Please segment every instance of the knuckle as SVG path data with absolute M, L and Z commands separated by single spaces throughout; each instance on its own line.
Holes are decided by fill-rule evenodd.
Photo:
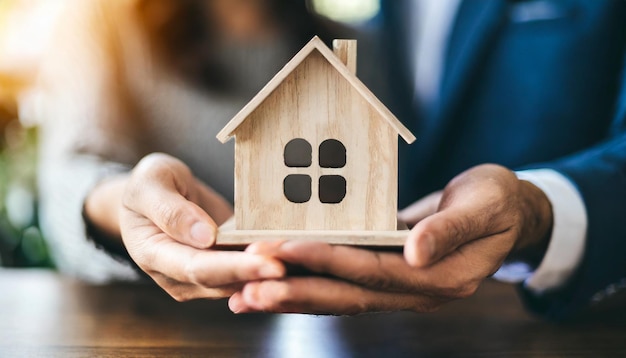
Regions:
M 129 240 L 125 238 L 124 243 L 128 252 L 132 259 L 137 265 L 143 271 L 152 276 L 158 273 L 153 268 L 158 253 L 154 252 L 158 250 L 147 248 L 145 241 L 137 240 Z
M 357 315 L 362 313 L 375 311 L 379 311 L 381 310 L 370 303 L 370 302 L 363 298 L 362 298 L 358 300 L 352 305 L 348 305 L 345 310 L 344 314 L 349 315 Z
M 160 203 L 155 204 L 155 211 L 160 219 L 161 223 L 165 228 L 172 229 L 178 227 L 182 220 L 184 216 L 182 215 L 181 211 L 167 203 L 160 202 Z
M 171 162 L 177 160 L 167 154 L 159 152 L 155 152 L 149 154 L 145 156 L 139 161 L 138 166 L 141 167 L 151 167 L 155 165 L 158 165 Z
M 135 180 L 131 176 L 131 178 L 125 188 L 122 197 L 122 207 L 127 209 L 133 211 L 140 198 L 141 190 L 141 186 L 137 184 Z
M 155 270 L 150 270 L 145 272 L 171 297 L 178 302 L 184 302 L 199 298 L 198 297 L 198 292 L 197 287 L 184 283 L 183 283 L 160 272 Z
M 265 286 L 261 289 L 261 299 L 260 303 L 263 311 L 272 312 L 284 312 L 293 310 L 297 307 L 313 307 L 307 298 L 297 295 L 297 289 L 292 288 L 289 284 L 280 284 L 272 283 Z
M 137 252 L 132 255 L 133 260 L 137 265 L 140 269 L 149 274 L 151 270 L 152 264 L 154 260 L 153 259 L 149 254 L 141 252 Z M 129 252 L 131 251 L 130 249 Z
M 132 171 L 131 178 L 135 180 L 136 184 L 141 187 L 146 185 L 146 182 L 162 182 L 166 180 L 176 181 L 176 178 L 188 179 L 193 177 L 191 170 L 182 162 L 179 160 L 166 154 L 160 153 L 152 153 L 142 158 Z
M 186 302 L 191 300 L 195 298 L 191 295 L 185 290 L 171 290 L 173 291 L 168 291 L 168 293 L 172 298 L 178 302 Z
M 473 284 L 468 284 L 462 287 L 460 287 L 456 294 L 455 298 L 459 299 L 463 299 L 468 298 L 474 295 L 478 289 L 478 285 L 471 283 Z
M 476 231 L 476 222 L 469 216 L 460 216 L 456 225 L 452 225 L 453 227 L 453 233 L 455 234 L 455 238 L 460 241 L 464 239 L 468 235 Z
M 229 272 L 228 279 L 232 282 L 242 282 L 251 280 L 255 280 L 260 278 L 260 267 L 266 262 L 259 259 L 254 260 L 248 260 L 244 261 L 234 269 Z
M 276 289 L 275 298 L 269 306 L 275 306 L 271 308 L 276 308 L 294 303 L 295 303 L 295 298 L 293 294 L 293 290 L 289 286 L 283 285 L 277 291 Z
M 443 280 L 438 284 L 437 292 L 439 296 L 452 299 L 462 298 L 462 294 L 464 291 L 466 286 L 465 282 L 461 277 L 453 276 Z
M 278 300 L 274 301 L 261 302 L 260 307 L 261 311 L 268 312 L 283 312 L 288 308 L 291 303 L 289 300 L 283 301 Z
M 446 236 L 451 240 L 448 244 L 454 245 L 457 243 L 463 242 L 464 238 L 472 232 L 473 226 L 472 220 L 466 216 L 459 216 L 453 220 L 448 220 L 444 221 L 444 230 L 447 234 Z
M 151 153 L 146 156 L 139 161 L 133 170 L 133 174 L 137 177 L 147 178 L 156 177 L 164 174 L 170 170 L 171 161 L 174 159 L 165 154 L 159 153 Z
M 199 267 L 197 258 L 196 260 L 195 258 L 195 254 L 190 260 L 188 260 L 183 269 L 184 275 L 189 283 L 196 284 L 196 285 L 201 283 L 198 282 L 200 281 L 198 276 L 200 267 Z
M 258 280 L 261 278 L 259 274 L 260 264 L 244 260 L 241 260 L 236 263 L 226 263 L 220 264 L 220 272 L 219 277 L 215 276 L 210 277 L 205 274 L 206 278 L 202 284 L 208 284 L 212 286 L 220 286 L 248 282 Z M 199 275 L 204 269 L 206 272 L 206 263 L 202 265 L 198 264 L 196 270 L 196 276 L 199 280 Z
M 387 291 L 395 287 L 390 280 L 380 276 L 375 276 L 360 274 L 355 277 L 355 281 L 361 284 L 366 287 L 375 289 L 383 291 Z
M 228 298 L 240 290 L 240 288 L 215 288 L 217 289 L 212 289 L 207 291 L 207 293 L 202 297 L 204 298 L 217 300 L 216 299 Z
M 441 302 L 433 300 L 429 300 L 425 301 L 420 299 L 416 299 L 410 307 L 409 305 L 409 310 L 414 312 L 423 313 L 432 313 L 437 311 L 441 308 L 442 304 Z
M 434 304 L 426 304 L 421 306 L 421 308 L 420 312 L 425 313 L 433 313 L 439 311 L 442 306 L 442 304 L 440 303 L 436 303 Z
M 465 284 L 461 284 L 455 287 L 448 288 L 444 295 L 446 297 L 450 299 L 464 299 L 469 297 L 473 295 L 476 291 L 478 286 L 473 283 L 467 283 Z
M 171 297 L 178 302 L 184 302 L 189 301 L 196 298 L 193 293 L 188 286 L 179 283 L 174 280 L 162 275 L 158 275 L 161 276 L 157 281 L 167 294 Z

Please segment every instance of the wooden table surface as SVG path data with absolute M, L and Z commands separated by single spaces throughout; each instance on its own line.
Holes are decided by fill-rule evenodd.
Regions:
M 626 313 L 599 315 L 569 324 L 548 323 L 531 317 L 524 312 L 512 286 L 489 281 L 470 299 L 453 303 L 436 313 L 426 314 L 403 313 L 366 315 L 355 317 L 334 317 L 258 314 L 237 316 L 229 312 L 225 300 L 176 303 L 157 288 L 147 285 L 92 286 L 69 279 L 52 272 L 39 270 L 0 270 L 0 357 L 119 357 L 186 356 L 229 357 L 442 357 L 453 356 L 508 357 L 583 357 L 626 357 Z

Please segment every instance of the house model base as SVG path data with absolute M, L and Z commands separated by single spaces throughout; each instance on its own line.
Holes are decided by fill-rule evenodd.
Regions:
M 416 138 L 356 76 L 356 40 L 335 40 L 332 51 L 316 36 L 216 135 L 222 144 L 235 137 L 235 167 L 234 218 L 220 227 L 216 244 L 224 246 L 239 246 L 266 240 L 297 240 L 320 241 L 335 244 L 370 246 L 403 246 L 409 231 L 397 225 L 397 208 L 398 136 L 410 144 Z
M 217 237 L 217 245 L 222 246 L 244 246 L 259 241 L 270 241 L 293 240 L 304 241 L 325 242 L 331 244 L 335 244 L 378 247 L 390 247 L 403 246 L 410 232 L 403 223 L 398 222 L 398 230 L 394 231 L 358 231 L 336 230 L 235 230 L 235 224 L 234 217 L 222 225 L 219 229 Z

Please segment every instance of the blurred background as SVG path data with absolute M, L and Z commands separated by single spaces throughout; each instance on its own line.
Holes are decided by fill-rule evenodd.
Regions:
M 29 117 L 24 104 L 37 100 L 28 89 L 37 79 L 38 69 L 43 59 L 43 54 L 57 21 L 65 0 L 0 0 L 0 266 L 13 267 L 54 267 L 46 246 L 46 242 L 39 229 L 37 210 L 38 203 L 36 186 L 37 174 L 37 123 Z M 379 0 L 308 0 L 309 9 L 323 16 L 345 24 L 358 26 L 371 20 L 379 13 Z

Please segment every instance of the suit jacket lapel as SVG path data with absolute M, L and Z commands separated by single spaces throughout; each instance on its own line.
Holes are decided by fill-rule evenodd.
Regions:
M 441 81 L 440 100 L 434 113 L 434 117 L 429 120 L 433 127 L 433 133 L 429 134 L 429 138 L 434 143 L 429 143 L 428 148 L 433 148 L 437 142 L 441 140 L 456 113 L 460 110 L 459 106 L 467 88 L 474 78 L 475 70 L 487 53 L 491 43 L 496 39 L 498 32 L 506 19 L 506 0 L 463 0 L 458 11 L 451 33 L 446 52 L 444 68 Z
M 445 62 L 441 85 L 441 97 L 438 116 L 442 117 L 451 112 L 452 108 L 456 105 L 464 90 L 471 81 L 474 68 L 478 65 L 486 53 L 490 44 L 495 38 L 505 19 L 506 11 L 506 0 L 463 0 L 461 4 L 455 20 L 446 51 Z
M 626 72 L 622 73 L 621 89 L 620 96 L 619 96 L 617 104 L 616 116 L 613 123 L 612 127 L 613 133 L 618 133 L 626 130 Z M 623 68 L 626 68 L 626 62 L 624 62 Z
M 420 125 L 416 116 L 420 112 L 414 97 L 413 81 L 409 64 L 414 55 L 407 50 L 407 37 L 410 21 L 416 21 L 408 16 L 408 0 L 390 0 L 382 2 L 382 11 L 387 33 L 387 48 L 397 65 L 392 67 L 390 75 L 394 80 L 394 93 L 402 103 L 414 107 L 408 110 L 401 110 L 402 116 L 407 126 L 418 136 L 418 141 L 406 149 L 401 146 L 401 156 L 405 157 L 400 163 L 400 183 L 404 201 L 400 205 L 406 205 L 408 200 L 414 200 L 412 193 L 416 184 L 420 182 L 419 177 L 426 175 L 433 162 L 442 159 L 437 155 L 440 148 L 440 144 L 457 111 L 464 91 L 471 82 L 473 70 L 486 53 L 489 43 L 495 39 L 499 28 L 506 18 L 506 0 L 463 0 L 457 13 L 446 52 L 446 62 L 443 72 L 440 99 L 432 118 L 422 119 Z
M 382 2 L 382 11 L 385 29 L 384 34 L 384 39 L 385 44 L 384 49 L 389 55 L 389 62 L 388 66 L 389 74 L 389 78 L 393 79 L 394 109 L 400 112 L 396 114 L 402 118 L 405 123 L 410 129 L 414 129 L 414 122 L 410 116 L 414 115 L 413 100 L 414 89 L 413 88 L 413 80 L 411 76 L 412 71 L 410 65 L 414 55 L 410 53 L 408 46 L 411 34 L 408 32 L 411 22 L 416 20 L 411 17 L 409 9 L 409 1 L 415 0 L 389 0 Z
M 418 134 L 418 142 L 422 140 L 423 133 L 418 130 L 418 123 L 416 103 L 414 96 L 414 81 L 411 75 L 412 71 L 410 65 L 414 55 L 410 53 L 408 46 L 410 34 L 408 30 L 412 21 L 417 21 L 411 18 L 409 7 L 409 1 L 415 0 L 388 0 L 381 2 L 381 11 L 384 29 L 384 50 L 388 55 L 387 67 L 392 95 L 388 104 L 393 111 L 412 132 Z M 399 155 L 401 159 L 399 163 L 400 192 L 402 193 L 400 205 L 404 206 L 408 203 L 407 199 L 413 197 L 411 184 L 415 168 L 414 161 L 408 159 L 414 157 L 415 143 L 410 146 L 399 140 Z

